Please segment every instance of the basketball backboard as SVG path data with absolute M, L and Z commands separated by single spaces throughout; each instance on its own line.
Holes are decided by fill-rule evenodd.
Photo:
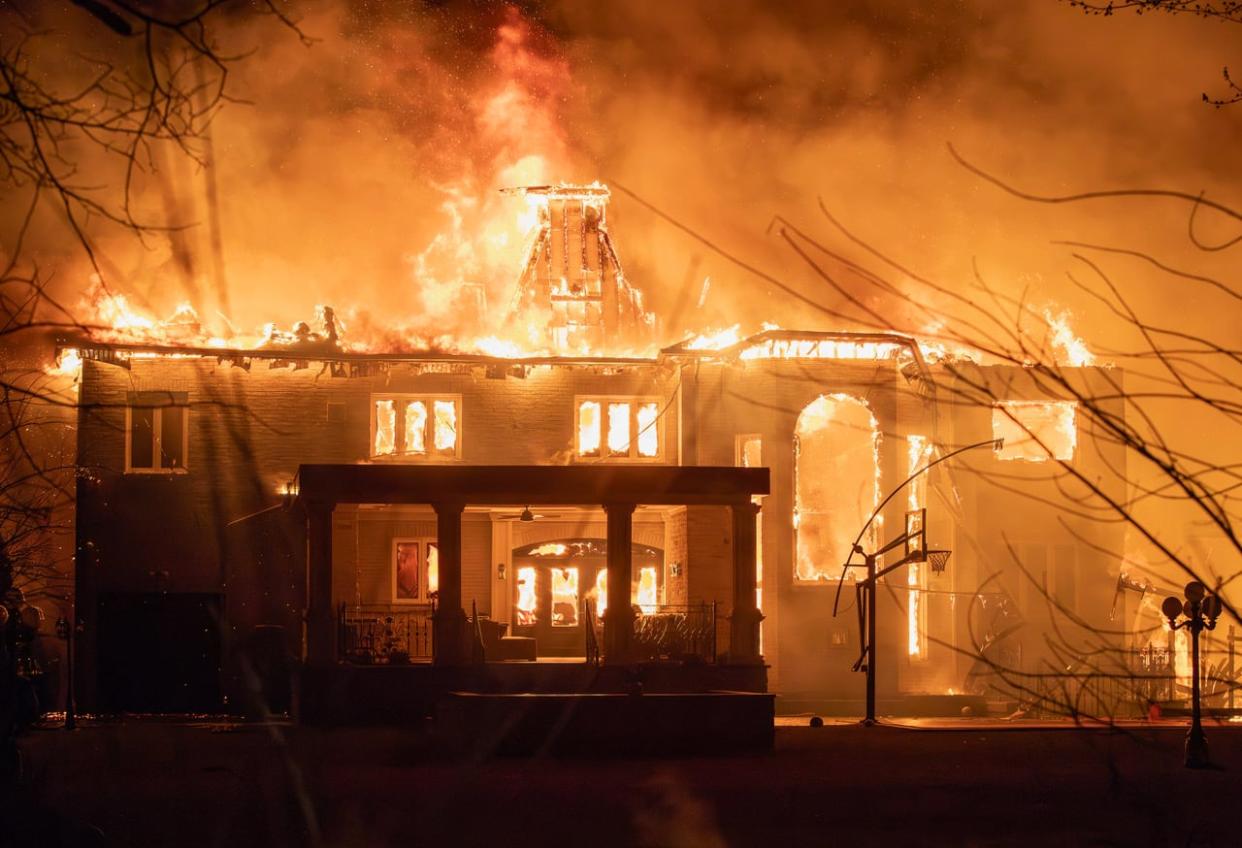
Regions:
M 906 511 L 905 531 L 906 541 L 905 540 L 906 557 L 914 561 L 921 561 L 926 559 L 926 508 Z

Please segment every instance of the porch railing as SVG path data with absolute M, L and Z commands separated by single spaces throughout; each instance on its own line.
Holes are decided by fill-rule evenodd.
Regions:
M 636 615 L 632 644 L 636 660 L 672 660 L 706 662 L 715 662 L 717 653 L 717 612 L 715 603 L 700 602 L 688 604 L 659 604 L 654 610 Z
M 1164 648 L 1120 649 L 1098 652 L 1089 662 L 1080 662 L 1059 673 L 1041 669 L 1031 672 L 1006 673 L 1000 669 L 984 676 L 988 690 L 1024 703 L 1034 714 L 1044 716 L 1087 716 L 1099 718 L 1125 718 L 1146 716 L 1154 704 L 1164 708 L 1188 708 L 1190 695 L 1189 669 L 1175 670 L 1173 654 Z M 1203 702 L 1206 708 L 1233 710 L 1241 700 L 1242 674 L 1236 656 L 1236 637 L 1230 632 L 1222 647 L 1212 646 L 1204 649 L 1202 674 Z
M 688 604 L 659 604 L 645 613 L 636 608 L 631 646 L 634 661 L 670 661 L 715 662 L 717 653 L 717 607 L 715 603 L 700 602 Z M 599 662 L 604 644 L 604 618 L 594 612 L 593 602 L 584 602 L 583 620 L 586 624 L 585 649 L 588 661 Z
M 431 660 L 433 656 L 433 627 L 434 605 L 403 606 L 393 605 L 348 605 L 341 603 L 338 613 L 339 636 L 338 641 L 340 658 L 343 662 L 368 665 L 381 664 L 401 664 Z

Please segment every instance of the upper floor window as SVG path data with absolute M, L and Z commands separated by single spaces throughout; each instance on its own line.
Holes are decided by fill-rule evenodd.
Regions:
M 658 460 L 662 453 L 660 402 L 654 398 L 601 397 L 579 397 L 575 399 L 576 456 L 580 459 L 595 459 L 613 461 L 647 461 Z
M 995 452 L 998 459 L 1008 460 L 1045 461 L 1049 459 L 1068 461 L 1073 459 L 1077 440 L 1076 417 L 1076 403 L 1069 401 L 1001 401 L 994 406 L 992 416 L 993 437 L 1004 440 L 1003 446 Z
M 187 467 L 188 449 L 188 394 L 184 392 L 151 391 L 130 393 L 126 410 L 126 436 L 125 469 L 126 473 L 184 473 Z
M 460 457 L 460 396 L 400 395 L 375 395 L 372 399 L 371 434 L 371 455 L 375 458 L 431 458 L 454 459 Z

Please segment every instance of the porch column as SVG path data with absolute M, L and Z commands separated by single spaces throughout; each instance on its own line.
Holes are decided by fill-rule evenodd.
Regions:
M 632 561 L 632 518 L 635 505 L 630 503 L 604 503 L 607 519 L 607 606 L 604 616 L 604 632 L 603 659 L 608 664 L 625 664 L 631 659 L 630 649 L 632 640 L 634 617 L 631 601 Z
M 755 590 L 757 579 L 756 554 L 756 518 L 760 506 L 748 500 L 731 504 L 732 522 L 733 592 L 732 613 L 730 623 L 730 643 L 729 658 L 732 663 L 755 663 L 761 661 L 759 650 L 759 627 L 763 616 L 757 608 Z
M 337 626 L 332 595 L 332 516 L 334 505 L 330 502 L 307 502 L 306 506 L 307 520 L 307 594 L 305 628 L 305 661 L 311 665 L 329 665 L 337 662 Z
M 437 517 L 438 571 L 438 597 L 434 625 L 434 663 L 442 665 L 465 665 L 470 655 L 466 641 L 466 618 L 462 605 L 461 525 L 464 503 L 459 501 L 442 501 L 433 504 Z

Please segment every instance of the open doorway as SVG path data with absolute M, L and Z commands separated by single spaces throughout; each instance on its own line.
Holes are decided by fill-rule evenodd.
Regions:
M 611 601 L 607 594 L 606 540 L 602 538 L 566 538 L 530 544 L 514 549 L 512 557 L 515 580 L 512 616 L 512 634 L 535 639 L 537 655 L 542 657 L 585 656 L 587 640 L 586 628 L 592 624 L 599 631 L 602 615 Z M 632 547 L 633 574 L 629 601 L 645 613 L 655 614 L 662 600 L 664 561 L 663 550 L 636 542 Z

